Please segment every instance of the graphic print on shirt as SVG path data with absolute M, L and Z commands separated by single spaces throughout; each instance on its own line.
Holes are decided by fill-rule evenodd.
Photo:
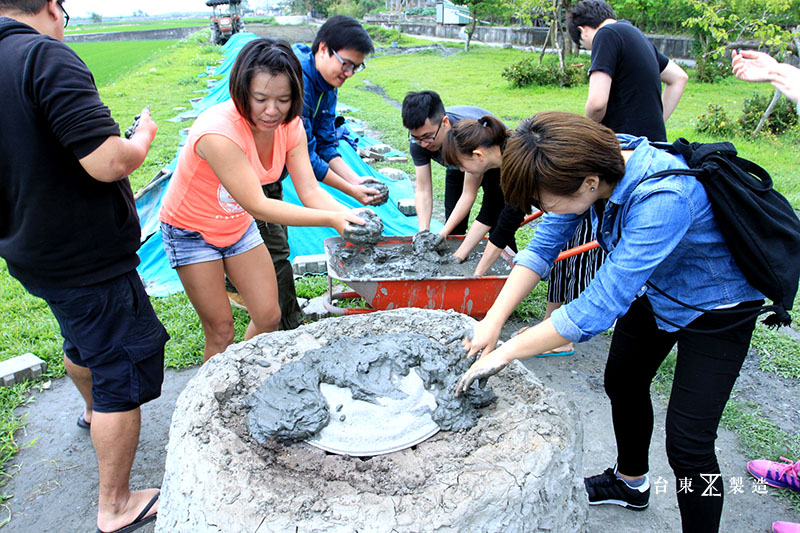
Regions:
M 237 216 L 241 216 L 245 211 L 223 186 L 221 183 L 217 190 L 217 197 L 220 207 L 227 213 L 229 213 L 234 216 L 224 218 L 233 218 Z M 217 218 L 222 218 L 218 216 Z

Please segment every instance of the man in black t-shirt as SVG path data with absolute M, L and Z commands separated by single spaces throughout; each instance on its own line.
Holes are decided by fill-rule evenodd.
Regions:
M 158 507 L 158 489 L 130 491 L 129 480 L 140 431 L 140 405 L 161 395 L 164 347 L 169 336 L 155 314 L 136 270 L 141 231 L 128 175 L 142 164 L 158 128 L 144 109 L 134 134 L 126 140 L 100 98 L 90 71 L 71 49 L 61 42 L 68 17 L 61 0 L 0 0 L 0 99 L 3 103 L 3 124 L 0 130 L 0 256 L 6 260 L 9 272 L 32 294 L 45 299 L 59 324 L 63 338 L 64 366 L 86 402 L 76 424 L 90 431 L 99 469 L 98 531 L 114 531 L 154 520 Z M 76 508 L 67 501 L 63 508 Z
M 589 92 L 585 108 L 586 116 L 610 128 L 615 132 L 647 137 L 653 141 L 667 141 L 665 123 L 676 107 L 683 93 L 688 77 L 680 67 L 656 49 L 643 33 L 626 21 L 617 21 L 612 7 L 602 0 L 586 0 L 578 2 L 569 12 L 567 18 L 569 35 L 575 43 L 591 51 L 591 58 Z M 662 95 L 662 82 L 665 86 Z

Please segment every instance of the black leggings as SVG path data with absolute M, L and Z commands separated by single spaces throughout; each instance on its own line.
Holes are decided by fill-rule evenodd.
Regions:
M 677 341 L 678 352 L 674 378 L 666 415 L 666 449 L 669 463 L 675 475 L 675 486 L 681 515 L 683 531 L 712 532 L 718 531 L 722 509 L 724 489 L 720 471 L 714 449 L 718 425 L 724 408 L 748 350 L 756 318 L 728 331 L 714 334 L 691 333 L 686 331 L 668 332 L 658 329 L 647 297 L 635 300 L 627 313 L 616 323 L 605 372 L 605 390 L 610 399 L 618 455 L 617 460 L 619 472 L 631 476 L 641 476 L 649 471 L 648 455 L 653 426 L 653 412 L 650 396 L 650 386 L 658 368 Z M 717 329 L 741 320 L 746 313 L 721 314 L 710 312 L 699 317 L 687 327 L 702 330 Z M 750 312 L 762 302 L 747 302 L 737 306 Z M 691 481 L 691 491 L 679 489 L 686 484 Z

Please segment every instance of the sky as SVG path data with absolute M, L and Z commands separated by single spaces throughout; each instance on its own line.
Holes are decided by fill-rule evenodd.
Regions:
M 141 10 L 150 15 L 155 15 L 176 12 L 206 12 L 211 13 L 211 8 L 205 5 L 205 0 L 145 0 L 123 1 L 95 0 L 65 0 L 64 6 L 70 16 L 79 17 L 87 17 L 93 12 L 109 17 L 118 16 L 129 16 L 136 10 Z

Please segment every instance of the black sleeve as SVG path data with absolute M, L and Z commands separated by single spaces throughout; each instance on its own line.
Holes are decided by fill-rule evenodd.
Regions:
M 498 218 L 497 223 L 492 229 L 489 235 L 489 241 L 500 249 L 510 246 L 514 249 L 515 238 L 514 237 L 516 231 L 520 226 L 525 216 L 524 212 L 519 209 L 506 203 Z
M 613 78 L 617 70 L 618 66 L 620 42 L 618 35 L 614 32 L 607 28 L 600 28 L 595 35 L 592 46 L 591 61 L 589 72 L 599 71 L 607 74 Z
M 26 89 L 40 114 L 60 143 L 80 159 L 90 154 L 110 136 L 119 136 L 120 128 L 112 118 L 109 110 L 100 99 L 92 74 L 83 62 L 69 47 L 55 40 L 44 39 L 33 48 L 27 59 L 25 67 L 28 72 L 26 78 L 28 85 Z
M 659 72 L 663 72 L 667 65 L 669 61 L 669 59 L 666 55 L 659 51 L 657 47 L 651 42 L 658 62 Z

